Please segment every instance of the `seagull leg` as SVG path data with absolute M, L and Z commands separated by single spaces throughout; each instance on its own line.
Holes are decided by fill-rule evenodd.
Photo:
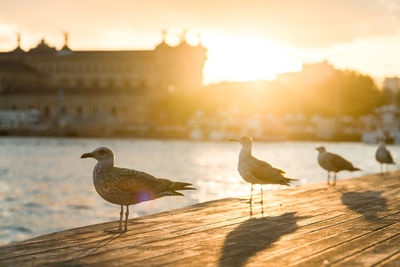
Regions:
M 253 182 L 251 185 L 251 190 L 250 205 L 250 218 L 252 215 L 252 205 L 253 191 Z
M 253 184 L 251 184 L 251 191 L 250 204 L 252 202 L 253 194 Z
M 383 164 L 381 162 L 380 167 L 380 174 L 383 175 L 383 166 L 382 168 Z
M 328 186 L 330 183 L 330 173 L 328 170 L 328 175 L 327 182 Z
M 261 183 L 261 201 L 262 215 L 264 215 L 263 202 L 263 186 Z
M 124 231 L 126 232 L 127 231 L 127 227 L 129 212 L 129 205 L 126 206 L 125 220 L 125 224 Z
M 336 178 L 337 174 L 338 173 L 334 172 L 334 179 L 333 186 L 337 185 L 336 184 Z
M 121 205 L 120 217 L 119 226 L 118 230 L 121 231 L 122 231 L 122 226 L 123 212 L 123 205 Z

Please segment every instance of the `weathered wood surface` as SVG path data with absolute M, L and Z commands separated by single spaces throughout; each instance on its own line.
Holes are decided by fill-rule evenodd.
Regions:
M 339 181 L 336 187 L 329 187 L 322 183 L 264 193 L 265 214 L 261 216 L 259 203 L 253 206 L 254 215 L 250 219 L 247 199 L 230 198 L 200 204 L 185 208 L 129 220 L 129 231 L 125 233 L 113 233 L 119 223 L 112 222 L 63 231 L 0 247 L 0 266 L 89 266 L 230 266 L 326 266 L 400 266 L 400 172 L 393 172 L 385 176 L 371 175 L 358 178 Z

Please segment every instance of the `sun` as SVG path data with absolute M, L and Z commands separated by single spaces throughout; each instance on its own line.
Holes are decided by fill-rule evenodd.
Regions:
M 214 34 L 206 34 L 203 39 L 203 43 L 208 49 L 208 58 L 204 70 L 204 83 L 207 84 L 222 81 L 251 81 L 263 79 L 264 80 L 273 80 L 278 73 L 293 71 L 297 71 L 301 69 L 302 65 L 301 61 L 290 56 L 288 49 L 273 42 L 265 40 L 261 38 L 253 37 L 243 37 Z

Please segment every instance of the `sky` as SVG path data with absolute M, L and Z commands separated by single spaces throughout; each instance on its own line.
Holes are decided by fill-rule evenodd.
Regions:
M 204 71 L 204 84 L 222 81 L 239 81 L 265 79 L 274 79 L 277 73 L 300 70 L 303 62 L 309 63 L 327 60 L 337 68 L 344 69 L 352 69 L 370 75 L 378 81 L 387 76 L 400 75 L 400 1 L 396 0 L 230 0 L 145 0 L 141 1 L 131 0 L 51 0 L 0 0 L 0 51 L 7 51 L 16 47 L 16 33 L 22 33 L 21 47 L 26 50 L 36 45 L 43 36 L 51 44 L 59 48 L 63 45 L 62 31 L 69 31 L 69 44 L 72 49 L 81 50 L 94 49 L 98 50 L 117 49 L 153 49 L 161 40 L 161 30 L 167 30 L 167 42 L 175 46 L 179 41 L 179 34 L 186 28 L 188 43 L 198 44 L 198 34 L 201 34 L 201 41 L 208 49 L 208 58 Z

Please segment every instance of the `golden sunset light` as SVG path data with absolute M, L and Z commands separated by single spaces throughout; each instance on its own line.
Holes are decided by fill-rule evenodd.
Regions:
M 189 1 L 173 0 L 169 1 L 151 0 L 147 2 L 118 0 L 112 2 L 104 0 L 96 1 L 58 1 L 56 9 L 48 0 L 37 1 L 34 7 L 27 8 L 23 5 L 29 1 L 18 1 L 19 4 L 2 0 L 2 13 L 0 17 L 0 49 L 5 51 L 14 49 L 16 42 L 16 36 L 18 32 L 22 34 L 21 47 L 27 50 L 35 45 L 44 37 L 52 46 L 61 47 L 63 42 L 61 31 L 68 31 L 70 35 L 70 45 L 73 49 L 84 50 L 151 49 L 159 42 L 162 30 L 168 30 L 167 42 L 173 45 L 177 44 L 182 30 L 188 30 L 187 38 L 189 43 L 196 44 L 198 34 L 202 35 L 202 41 L 209 49 L 207 62 L 204 71 L 204 84 L 225 81 L 240 81 L 262 79 L 272 80 L 277 73 L 299 69 L 302 62 L 315 62 L 326 60 L 338 68 L 352 68 L 367 74 L 381 81 L 385 75 L 395 75 L 400 66 L 400 55 L 397 48 L 400 43 L 400 33 L 396 28 L 399 23 L 398 17 L 394 13 L 399 9 L 397 1 L 372 1 L 360 7 L 356 1 L 323 2 L 306 0 L 294 3 L 290 1 L 251 1 L 247 4 L 240 1 Z M 40 18 L 33 14 L 41 14 Z M 91 12 L 94 6 L 96 11 Z
M 280 266 L 400 266 L 399 226 L 400 172 L 400 0 L 34 0 L 0 0 L 0 266 L 213 266 L 218 267 Z
M 212 82 L 217 82 L 222 80 L 231 81 L 273 80 L 278 73 L 297 71 L 301 69 L 302 65 L 301 61 L 295 58 L 290 54 L 289 50 L 280 45 L 273 42 L 267 41 L 261 38 L 253 37 L 228 36 L 226 35 L 211 34 L 209 35 L 204 35 L 204 44 L 208 49 L 208 59 L 204 71 L 204 80 L 205 84 Z

